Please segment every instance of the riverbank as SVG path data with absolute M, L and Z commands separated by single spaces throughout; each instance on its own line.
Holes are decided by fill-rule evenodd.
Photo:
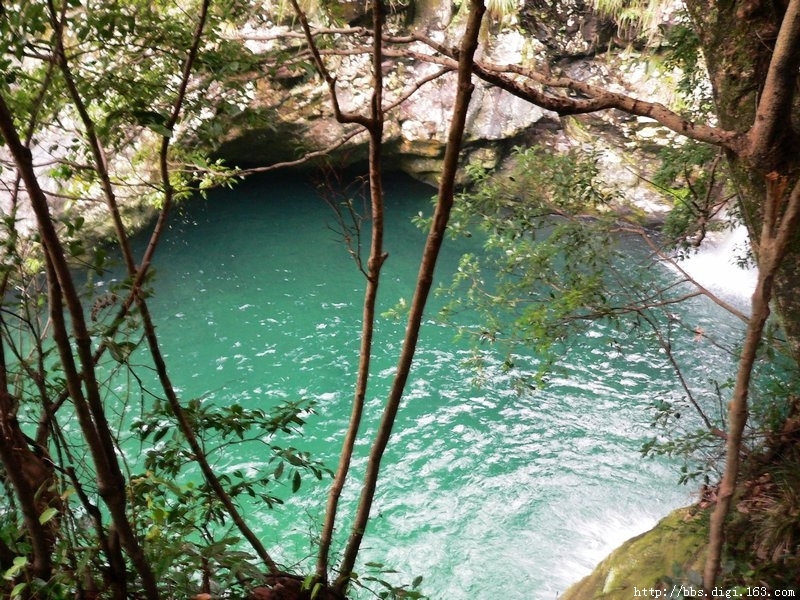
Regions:
M 636 595 L 636 590 L 645 590 L 662 591 L 667 595 L 675 584 L 700 585 L 706 547 L 709 512 L 696 506 L 691 506 L 673 511 L 663 519 L 652 529 L 627 541 L 599 564 L 592 573 L 572 586 L 561 596 L 559 600 L 629 600 Z

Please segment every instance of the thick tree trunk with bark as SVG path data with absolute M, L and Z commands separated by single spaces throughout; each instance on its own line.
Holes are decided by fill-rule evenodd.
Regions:
M 720 487 L 719 498 L 712 517 L 709 539 L 709 554 L 704 573 L 704 588 L 709 595 L 720 568 L 726 520 L 738 482 L 742 436 L 747 420 L 750 379 L 771 303 L 782 322 L 790 350 L 800 365 L 800 283 L 800 234 L 797 215 L 800 198 L 800 159 L 797 129 L 800 104 L 796 93 L 800 66 L 800 0 L 781 1 L 751 0 L 728 3 L 687 0 L 687 6 L 694 21 L 706 59 L 719 121 L 722 128 L 742 134 L 742 144 L 737 152 L 729 151 L 729 161 L 742 217 L 747 227 L 759 273 L 757 286 L 752 303 L 752 315 L 742 353 L 735 389 L 729 407 L 729 426 L 725 472 Z
M 786 178 L 786 187 L 791 190 L 800 178 L 800 141 L 797 127 L 800 120 L 800 102 L 795 94 L 800 56 L 797 35 L 778 39 L 785 18 L 789 30 L 800 27 L 796 3 L 762 0 L 750 0 L 728 3 L 687 0 L 686 4 L 697 30 L 707 63 L 720 125 L 725 129 L 744 135 L 759 127 L 762 122 L 770 121 L 758 134 L 759 139 L 745 155 L 729 154 L 729 163 L 739 198 L 741 211 L 758 259 L 758 242 L 764 217 L 764 201 L 767 191 L 764 177 L 771 172 Z M 776 273 L 774 283 L 774 309 L 781 321 L 795 360 L 800 363 L 800 232 L 796 232 L 790 242 L 787 255 Z M 769 115 L 757 114 L 758 103 L 769 97 L 775 97 L 778 114 Z M 769 78 L 771 65 L 775 51 L 786 54 L 786 60 L 777 68 L 773 64 L 774 78 Z

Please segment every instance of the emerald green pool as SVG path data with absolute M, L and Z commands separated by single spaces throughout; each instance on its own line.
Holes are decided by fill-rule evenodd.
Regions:
M 464 364 L 474 349 L 455 338 L 455 330 L 436 321 L 433 301 L 378 491 L 373 520 L 365 537 L 362 561 L 382 562 L 399 572 L 392 580 L 407 583 L 422 574 L 424 591 L 436 600 L 524 600 L 553 599 L 623 540 L 648 528 L 671 509 L 691 501 L 691 488 L 677 486 L 677 463 L 640 458 L 641 444 L 654 435 L 649 407 L 655 399 L 679 399 L 682 395 L 662 352 L 641 342 L 634 331 L 615 331 L 599 323 L 575 345 L 545 388 L 520 392 L 502 368 L 502 354 L 487 346 L 483 350 L 485 369 L 479 374 Z M 364 282 L 336 230 L 336 219 L 309 181 L 254 177 L 235 189 L 186 203 L 176 215 L 156 259 L 156 292 L 151 305 L 174 381 L 184 398 L 267 407 L 283 399 L 310 398 L 318 402 L 302 437 L 291 442 L 334 467 L 349 412 L 357 358 Z M 381 312 L 411 296 L 424 236 L 409 219 L 430 207 L 431 189 L 401 176 L 388 176 L 387 260 L 380 290 Z M 251 508 L 251 522 L 282 563 L 308 567 L 327 487 L 308 480 L 285 505 L 271 511 Z M 371 432 L 379 418 L 400 347 L 404 323 L 387 317 L 378 322 L 373 375 L 354 475 L 362 473 Z M 708 343 L 679 349 L 697 383 L 727 377 L 731 361 Z M 736 322 L 706 303 L 695 302 L 682 315 L 699 327 L 736 330 Z M 264 459 L 248 445 L 213 457 L 219 468 L 262 469 Z M 474 240 L 447 244 L 439 272 L 440 281 L 452 273 L 462 252 L 480 248 Z M 359 491 L 354 482 L 347 489 L 335 552 L 344 544 L 351 509 Z M 532 371 L 538 365 L 534 347 L 516 363 Z

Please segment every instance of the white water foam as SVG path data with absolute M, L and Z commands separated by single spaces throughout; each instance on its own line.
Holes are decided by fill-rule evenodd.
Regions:
M 696 253 L 679 262 L 680 267 L 699 283 L 728 302 L 743 310 L 749 311 L 750 299 L 756 284 L 757 272 L 755 267 L 742 267 L 737 263 L 745 255 L 749 243 L 745 226 L 740 226 L 735 229 L 720 234 L 706 241 Z

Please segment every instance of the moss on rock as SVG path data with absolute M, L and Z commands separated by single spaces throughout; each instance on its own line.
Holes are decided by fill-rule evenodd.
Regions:
M 572 586 L 561 596 L 559 600 L 587 600 L 592 599 L 615 600 L 630 600 L 633 596 L 635 587 L 641 589 L 670 589 L 675 581 L 698 583 L 704 562 L 708 524 L 708 513 L 696 507 L 677 509 L 660 521 L 653 529 L 627 541 L 599 564 L 591 574 Z

